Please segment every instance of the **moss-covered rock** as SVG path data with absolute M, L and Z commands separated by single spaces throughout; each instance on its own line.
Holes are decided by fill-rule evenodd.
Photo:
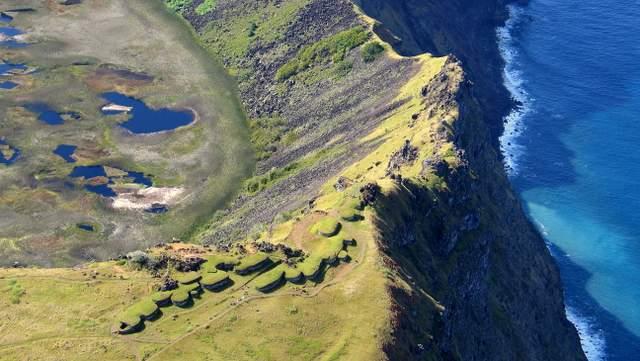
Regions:
M 171 296 L 173 292 L 174 291 L 161 291 L 155 293 L 151 295 L 151 300 L 161 307 L 170 305 L 171 303 Z
M 237 258 L 230 255 L 214 255 L 207 257 L 207 260 L 201 267 L 202 272 L 207 273 L 214 273 L 220 270 L 225 271 L 229 271 L 233 269 L 239 262 Z
M 240 262 L 235 268 L 236 273 L 242 275 L 246 275 L 260 270 L 265 268 L 273 263 L 273 262 L 267 254 L 260 252 L 244 257 Z
M 199 283 L 206 289 L 212 291 L 220 291 L 232 284 L 232 282 L 227 273 L 223 271 L 217 271 L 219 272 L 205 274 Z
M 127 312 L 125 312 L 118 316 L 117 323 L 117 332 L 120 334 L 129 334 L 137 332 L 141 330 L 142 326 L 142 320 L 139 316 L 135 314 L 131 314 Z
M 177 306 L 179 307 L 183 307 L 188 306 L 191 300 L 191 297 L 190 292 L 184 289 L 179 289 L 175 291 L 174 292 L 171 297 L 171 301 Z
M 179 283 L 184 285 L 191 284 L 197 282 L 201 279 L 201 275 L 195 272 L 187 272 L 189 273 L 184 273 L 177 276 L 176 278 Z
M 268 292 L 272 291 L 286 282 L 284 277 L 285 273 L 284 266 L 280 265 L 266 272 L 259 276 L 255 279 L 254 284 L 256 289 L 262 292 Z

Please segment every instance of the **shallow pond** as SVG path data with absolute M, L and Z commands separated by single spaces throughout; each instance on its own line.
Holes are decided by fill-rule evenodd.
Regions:
M 151 178 L 141 172 L 123 171 L 124 175 L 111 176 L 107 174 L 104 166 L 98 165 L 94 165 L 92 166 L 76 166 L 70 174 L 70 178 L 82 178 L 86 180 L 97 179 L 103 178 L 106 181 L 100 184 L 86 184 L 85 189 L 93 193 L 95 193 L 105 197 L 116 197 L 117 195 L 112 187 L 117 179 L 121 180 L 126 178 L 130 179 L 130 182 L 149 187 L 153 185 Z M 118 171 L 122 170 L 116 169 Z
M 10 90 L 13 89 L 18 86 L 18 84 L 12 81 L 2 81 L 4 82 L 0 82 L 0 89 Z
M 26 70 L 27 66 L 23 64 L 14 64 L 6 62 L 0 62 L 0 75 L 10 75 L 6 73 L 8 73 L 14 70 Z
M 64 120 L 61 115 L 46 104 L 42 103 L 33 103 L 25 105 L 25 108 L 30 111 L 37 114 L 39 120 L 49 125 L 60 125 L 64 123 Z
M 77 227 L 82 230 L 85 231 L 89 232 L 93 232 L 95 231 L 95 227 L 89 224 L 79 223 L 81 224 L 77 224 Z
M 135 134 L 147 134 L 173 130 L 191 124 L 195 118 L 194 112 L 187 110 L 176 110 L 165 108 L 157 109 L 153 109 L 149 107 L 143 102 L 137 99 L 129 97 L 117 92 L 102 93 L 102 97 L 113 105 L 121 106 L 121 109 L 109 109 L 103 107 L 102 112 L 107 115 L 130 113 L 130 118 L 119 125 Z
M 73 157 L 74 153 L 77 148 L 77 147 L 73 145 L 61 144 L 52 152 L 64 159 L 67 163 L 75 163 L 76 159 Z
M 14 18 L 5 13 L 0 13 L 0 22 L 2 22 L 7 23 L 12 21 L 13 19 Z
M 0 139 L 0 164 L 10 165 L 16 162 L 20 154 L 20 150 L 10 145 L 4 140 Z
M 18 35 L 24 34 L 24 32 L 14 27 L 8 26 L 0 26 L 0 46 L 10 48 L 19 48 L 24 47 L 28 44 L 21 42 L 17 41 L 14 37 Z

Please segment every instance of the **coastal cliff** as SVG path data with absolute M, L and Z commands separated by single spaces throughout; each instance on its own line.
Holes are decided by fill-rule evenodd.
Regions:
M 11 300 L 0 299 L 0 318 L 24 332 L 4 332 L 0 346 L 5 359 L 88 360 L 99 354 L 103 360 L 334 360 L 585 361 L 576 330 L 565 316 L 561 278 L 541 236 L 529 222 L 505 174 L 498 143 L 504 117 L 514 105 L 502 83 L 503 62 L 497 49 L 495 29 L 507 19 L 506 0 L 168 0 L 139 3 L 161 7 L 161 13 L 185 29 L 178 41 L 205 50 L 204 63 L 220 61 L 238 84 L 236 88 L 219 79 L 219 100 L 235 100 L 236 89 L 248 122 L 235 124 L 248 132 L 257 163 L 251 178 L 236 182 L 239 190 L 222 194 L 233 201 L 211 215 L 200 217 L 179 238 L 109 260 L 69 268 L 45 269 L 22 267 L 0 269 L 0 284 Z M 67 12 L 101 9 L 102 1 L 83 1 L 62 9 Z M 207 118 L 211 123 L 234 120 L 226 112 Z M 206 167 L 216 158 L 207 156 L 193 161 Z M 179 211 L 162 217 L 180 219 Z M 235 159 L 245 156 L 229 148 Z
M 299 49 L 364 22 L 348 1 L 309 1 L 286 27 L 284 38 L 255 44 L 242 56 L 235 56 L 218 39 L 212 41 L 214 51 L 230 69 L 239 69 L 242 98 L 251 118 L 283 117 L 285 132 L 296 129 L 298 147 L 274 147 L 268 156 L 260 161 L 259 173 L 267 174 L 278 167 L 285 167 L 328 145 L 337 135 L 343 145 L 360 137 L 400 106 L 389 97 L 415 69 L 409 58 L 427 53 L 439 56 L 453 56 L 434 79 L 422 85 L 422 107 L 407 122 L 433 121 L 438 116 L 446 117 L 426 141 L 442 146 L 450 144 L 448 158 L 432 148 L 431 154 L 411 162 L 422 162 L 422 176 L 411 177 L 399 167 L 386 173 L 398 184 L 382 191 L 375 203 L 379 245 L 393 274 L 389 289 L 395 304 L 392 337 L 383 347 L 389 359 L 498 360 L 584 360 L 576 332 L 565 316 L 561 283 L 557 269 L 543 241 L 526 218 L 518 199 L 511 189 L 502 166 L 497 140 L 502 130 L 502 120 L 514 104 L 502 83 L 503 61 L 496 46 L 495 29 L 507 19 L 507 1 L 415 1 L 359 0 L 357 6 L 372 22 L 374 33 L 405 58 L 380 61 L 371 65 L 353 63 L 345 83 L 339 80 L 318 82 L 299 76 L 280 85 L 274 80 L 277 70 L 293 58 Z M 235 215 L 242 209 L 251 209 L 242 227 L 233 227 L 226 216 L 209 239 L 215 243 L 225 239 L 224 228 L 236 230 L 273 219 L 278 211 L 297 208 L 320 183 L 338 174 L 341 168 L 362 158 L 373 149 L 371 144 L 348 146 L 349 152 L 339 151 L 257 194 L 238 198 L 228 214 Z M 243 1 L 227 2 L 209 16 L 199 16 L 190 8 L 182 13 L 207 39 L 208 31 L 234 19 L 224 17 L 252 6 Z M 447 186 L 435 186 L 423 175 L 432 171 Z M 282 202 L 270 203 L 266 199 L 277 199 L 284 189 L 290 190 Z M 287 50 L 273 51 L 286 42 Z M 255 209 L 264 211 L 256 217 Z

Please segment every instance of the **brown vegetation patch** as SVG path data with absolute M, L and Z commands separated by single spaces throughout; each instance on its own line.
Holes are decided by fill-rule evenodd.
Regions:
M 105 64 L 100 66 L 97 70 L 88 76 L 85 80 L 86 83 L 89 87 L 98 92 L 102 92 L 114 90 L 126 94 L 135 94 L 139 88 L 143 87 L 152 83 L 154 78 L 146 73 L 132 71 L 125 69 L 118 69 L 111 65 Z

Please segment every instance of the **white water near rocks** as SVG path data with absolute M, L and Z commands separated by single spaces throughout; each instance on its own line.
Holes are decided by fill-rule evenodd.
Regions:
M 504 118 L 504 132 L 500 139 L 500 145 L 504 160 L 505 169 L 510 178 L 519 174 L 518 161 L 526 149 L 518 142 L 526 129 L 525 117 L 535 110 L 535 101 L 525 89 L 526 77 L 519 62 L 520 50 L 517 45 L 517 39 L 514 35 L 518 27 L 526 18 L 526 8 L 510 4 L 509 8 L 510 16 L 504 27 L 497 28 L 497 36 L 500 53 L 505 61 L 505 68 L 503 74 L 504 85 L 518 105 Z M 590 361 L 606 361 L 606 342 L 602 330 L 597 329 L 589 318 L 582 316 L 579 310 L 567 306 L 565 310 L 567 317 L 575 326 L 579 334 L 583 350 Z M 546 237 L 543 224 L 536 222 L 541 233 Z

